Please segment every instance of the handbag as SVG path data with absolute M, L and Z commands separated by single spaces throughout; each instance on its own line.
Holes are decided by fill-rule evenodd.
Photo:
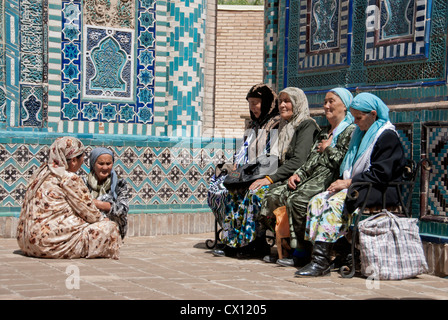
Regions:
M 256 159 L 255 163 L 250 163 L 243 165 L 228 173 L 223 183 L 226 188 L 230 190 L 238 190 L 247 189 L 255 180 L 263 178 L 270 174 L 272 174 L 276 172 L 278 165 L 278 157 L 273 155 L 265 154 Z
M 398 217 L 386 210 L 381 211 L 383 212 L 363 220 L 358 223 L 361 258 L 361 273 L 366 276 L 382 280 L 397 280 L 411 278 L 428 271 L 428 267 L 419 233 L 418 223 L 418 219 L 412 218 L 402 218 Z
M 285 205 L 274 210 L 273 212 L 276 218 L 275 234 L 276 238 L 277 250 L 279 259 L 283 258 L 285 252 L 287 253 L 291 248 L 285 240 L 290 237 L 290 232 L 288 216 Z

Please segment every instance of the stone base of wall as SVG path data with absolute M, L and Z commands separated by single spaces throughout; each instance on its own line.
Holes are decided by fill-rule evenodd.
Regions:
M 150 236 L 165 235 L 188 234 L 192 234 L 214 232 L 214 215 L 210 212 L 198 212 L 194 213 L 174 213 L 152 214 L 132 214 L 128 215 L 128 229 L 127 236 L 131 237 L 136 236 Z M 7 217 L 0 217 L 0 238 L 15 238 L 18 221 L 18 217 L 5 216 Z
M 16 237 L 16 233 L 18 222 L 18 218 L 14 217 L 7 216 L 5 217 L 0 217 L 0 238 L 14 238 Z
M 441 277 L 448 277 L 448 243 L 439 243 L 423 242 L 423 246 L 428 265 L 429 269 L 429 273 Z

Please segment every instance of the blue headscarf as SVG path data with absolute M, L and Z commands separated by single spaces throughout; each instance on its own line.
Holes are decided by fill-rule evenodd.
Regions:
M 345 118 L 343 120 L 334 131 L 333 134 L 333 139 L 330 145 L 332 147 L 336 146 L 338 135 L 346 129 L 349 125 L 353 123 L 354 119 L 350 112 L 349 113 L 349 108 L 353 100 L 353 96 L 350 91 L 344 88 L 335 88 L 330 90 L 330 92 L 332 92 L 338 96 L 344 104 L 346 106 L 347 110 Z
M 358 126 L 356 128 L 352 136 L 349 148 L 343 161 L 340 168 L 340 172 L 341 176 L 346 170 L 351 170 L 354 164 L 362 155 L 373 142 L 378 132 L 384 125 L 390 121 L 389 114 L 389 109 L 381 99 L 370 93 L 359 93 L 353 100 L 352 104 L 350 105 L 350 109 L 354 109 L 368 113 L 374 110 L 377 112 L 377 119 L 366 132 L 360 130 Z
M 97 160 L 97 159 L 100 155 L 107 154 L 112 156 L 112 160 L 114 163 L 114 153 L 110 150 L 106 148 L 102 147 L 98 147 L 98 148 L 93 149 L 90 154 L 90 170 L 93 174 L 94 172 L 94 166 Z M 118 179 L 116 172 L 112 168 L 111 175 L 111 192 L 112 190 L 114 200 L 118 199 L 117 198 L 116 188 Z

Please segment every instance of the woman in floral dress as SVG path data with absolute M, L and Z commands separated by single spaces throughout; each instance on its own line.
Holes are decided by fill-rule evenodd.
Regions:
M 67 259 L 80 258 L 95 258 L 100 257 L 118 259 L 121 239 L 117 224 L 104 217 L 95 205 L 87 187 L 83 181 L 76 173 L 82 167 L 85 148 L 80 140 L 72 137 L 57 138 L 50 148 L 48 163 L 43 164 L 33 175 L 24 199 L 19 220 L 17 232 L 17 241 L 22 252 L 28 256 L 47 258 L 63 258 Z
M 259 226 L 257 220 L 261 206 L 261 201 L 272 186 L 276 186 L 286 180 L 306 161 L 314 140 L 319 132 L 319 125 L 311 118 L 306 95 L 300 88 L 289 87 L 282 90 L 279 94 L 279 109 L 282 121 L 278 139 L 277 149 L 270 152 L 278 156 L 279 164 L 276 172 L 254 182 L 249 186 L 249 190 L 241 194 L 233 194 L 232 202 L 227 208 L 226 217 L 223 225 L 222 240 L 227 246 L 227 253 L 230 248 L 239 249 L 236 254 L 241 258 L 262 257 L 267 254 L 270 249 L 263 235 L 258 233 Z
M 357 126 L 354 132 L 347 152 L 341 165 L 340 174 L 342 178 L 335 181 L 328 187 L 326 191 L 318 194 L 310 200 L 308 207 L 305 239 L 313 243 L 312 261 L 294 274 L 299 277 L 315 277 L 329 274 L 331 261 L 330 254 L 333 243 L 345 235 L 360 204 L 365 198 L 367 191 L 367 187 L 357 187 L 356 191 L 360 194 L 356 200 L 347 200 L 347 190 L 352 183 L 359 182 L 371 182 L 375 184 L 400 180 L 406 162 L 403 147 L 394 126 L 389 120 L 389 109 L 379 97 L 369 93 L 360 93 L 354 99 L 349 109 L 354 118 L 354 122 Z M 367 206 L 382 205 L 381 191 L 374 186 L 371 191 Z M 387 190 L 386 205 L 397 205 L 399 200 L 397 192 L 393 187 Z

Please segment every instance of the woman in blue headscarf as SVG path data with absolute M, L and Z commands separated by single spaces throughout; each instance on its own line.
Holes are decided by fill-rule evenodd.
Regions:
M 108 218 L 118 224 L 122 239 L 125 237 L 127 230 L 127 216 L 129 209 L 129 195 L 126 180 L 119 178 L 113 168 L 114 160 L 114 153 L 108 149 L 103 147 L 99 147 L 92 150 L 90 154 L 90 172 L 84 180 L 89 189 L 92 196 L 93 196 L 96 207 Z
M 289 221 L 290 237 L 290 247 L 295 249 L 294 258 L 287 257 L 276 260 L 278 264 L 285 266 L 303 266 L 309 262 L 310 252 L 310 247 L 304 240 L 307 206 L 310 199 L 315 195 L 323 191 L 334 181 L 339 177 L 339 167 L 347 151 L 354 128 L 353 119 L 348 110 L 353 98 L 352 94 L 345 88 L 335 88 L 326 93 L 323 107 L 329 125 L 323 128 L 316 138 L 306 162 L 294 172 L 284 184 L 276 188 L 270 189 L 263 201 L 260 216 L 263 223 L 273 230 L 276 219 L 273 212 L 278 208 L 285 206 Z M 274 262 L 275 258 L 265 257 L 265 262 Z
M 308 206 L 306 233 L 305 239 L 313 242 L 312 262 L 296 272 L 296 276 L 302 277 L 307 276 L 321 276 L 330 273 L 330 252 L 333 243 L 344 236 L 356 210 L 365 198 L 366 188 L 358 188 L 359 200 L 352 200 L 346 199 L 348 187 L 355 182 L 365 182 L 379 183 L 399 180 L 402 174 L 405 163 L 404 151 L 394 126 L 390 121 L 388 108 L 381 99 L 371 93 L 361 93 L 355 97 L 350 107 L 350 111 L 354 118 L 354 122 L 357 126 L 353 134 L 347 153 L 341 165 L 340 172 L 342 179 L 337 180 L 328 187 L 326 192 L 321 193 L 312 198 Z M 369 207 L 382 204 L 381 192 L 373 187 L 368 202 Z M 387 192 L 387 205 L 395 205 L 399 202 L 396 190 L 392 189 Z

